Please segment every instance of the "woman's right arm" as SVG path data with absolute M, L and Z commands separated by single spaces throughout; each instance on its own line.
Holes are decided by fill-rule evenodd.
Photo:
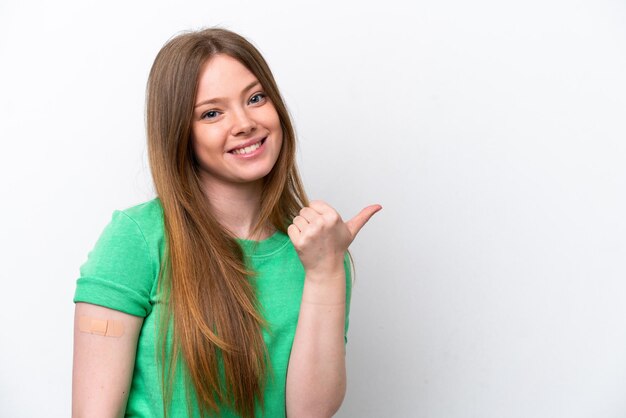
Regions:
M 74 332 L 73 377 L 72 386 L 72 418 L 95 417 L 123 417 L 124 415 L 133 373 L 138 338 L 143 322 L 143 318 L 89 303 L 75 303 Z M 108 325 L 107 335 L 102 335 Z

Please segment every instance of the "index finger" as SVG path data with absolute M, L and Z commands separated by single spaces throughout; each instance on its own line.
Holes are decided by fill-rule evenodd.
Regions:
M 323 214 L 336 212 L 334 208 L 329 205 L 325 202 L 320 200 L 314 200 L 309 203 L 309 207 L 313 209 L 319 213 L 323 215 Z

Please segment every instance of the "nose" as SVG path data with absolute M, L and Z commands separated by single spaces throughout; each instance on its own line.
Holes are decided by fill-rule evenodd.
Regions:
M 231 134 L 235 136 L 240 135 L 245 135 L 250 133 L 255 130 L 257 125 L 255 121 L 248 114 L 245 109 L 240 109 L 233 112 L 233 122 L 231 132 Z

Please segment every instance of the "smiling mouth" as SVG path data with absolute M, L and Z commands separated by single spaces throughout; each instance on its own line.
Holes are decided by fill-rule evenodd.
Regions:
M 243 148 L 236 149 L 228 152 L 237 155 L 243 155 L 248 154 L 253 152 L 259 148 L 263 145 L 267 138 L 263 138 L 258 142 Z

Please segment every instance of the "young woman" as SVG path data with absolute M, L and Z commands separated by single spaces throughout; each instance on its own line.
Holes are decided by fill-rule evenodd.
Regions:
M 73 385 L 73 416 L 78 417 L 158 417 L 205 416 L 327 417 L 335 413 L 343 400 L 346 385 L 344 356 L 351 285 L 347 248 L 361 228 L 381 206 L 372 204 L 345 223 L 333 208 L 321 201 L 308 202 L 295 165 L 295 136 L 289 116 L 270 70 L 259 52 L 241 36 L 223 29 L 208 29 L 179 35 L 168 42 L 159 53 L 150 72 L 147 91 L 147 131 L 150 165 L 158 198 L 123 211 L 116 211 L 81 269 L 76 290 Z

